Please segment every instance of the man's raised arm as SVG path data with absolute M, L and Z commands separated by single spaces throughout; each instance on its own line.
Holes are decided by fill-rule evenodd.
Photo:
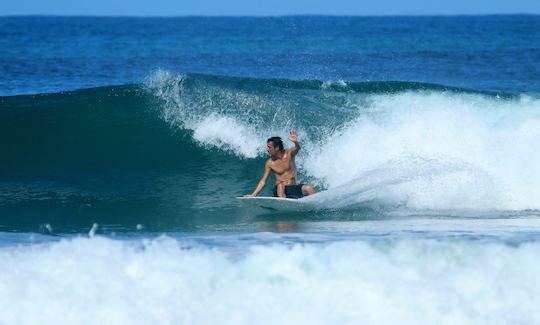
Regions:
M 301 147 L 298 141 L 298 138 L 296 130 L 293 129 L 290 133 L 289 137 L 288 138 L 290 141 L 294 143 L 294 147 L 290 149 L 289 150 L 292 156 L 295 156 L 301 148 Z
M 270 166 L 270 160 L 267 160 L 265 167 L 264 173 L 256 188 L 252 194 L 245 195 L 245 197 L 256 197 L 264 187 L 268 178 L 270 174 L 271 169 Z

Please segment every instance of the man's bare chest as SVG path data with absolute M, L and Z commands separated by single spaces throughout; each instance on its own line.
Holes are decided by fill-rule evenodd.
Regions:
M 281 158 L 283 159 L 276 160 L 271 162 L 270 166 L 273 171 L 278 174 L 281 174 L 291 170 L 291 163 L 290 159 L 286 158 Z

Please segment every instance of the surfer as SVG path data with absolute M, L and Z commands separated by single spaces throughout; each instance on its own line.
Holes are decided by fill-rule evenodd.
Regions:
M 264 187 L 271 171 L 274 173 L 276 181 L 273 191 L 274 197 L 289 198 L 299 198 L 316 193 L 314 189 L 310 184 L 296 184 L 296 172 L 295 157 L 301 147 L 298 141 L 298 137 L 296 131 L 292 130 L 288 138 L 295 146 L 284 151 L 282 139 L 279 137 L 272 137 L 267 140 L 267 151 L 270 157 L 265 164 L 265 170 L 262 177 L 253 193 L 245 196 L 248 197 L 256 197 Z

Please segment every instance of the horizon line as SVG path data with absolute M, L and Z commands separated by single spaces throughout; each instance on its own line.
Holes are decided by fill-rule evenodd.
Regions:
M 0 14 L 0 18 L 22 18 L 26 17 L 59 18 L 160 18 L 164 19 L 185 18 L 275 18 L 298 17 L 348 17 L 352 18 L 356 17 L 361 18 L 403 17 L 469 17 L 502 16 L 540 16 L 540 13 L 475 13 L 471 14 L 463 13 L 455 13 L 453 14 L 365 14 L 290 14 L 264 15 L 253 14 L 251 15 L 207 15 L 197 14 L 175 15 L 122 15 L 111 14 L 95 15 L 73 14 L 8 14 L 4 15 Z

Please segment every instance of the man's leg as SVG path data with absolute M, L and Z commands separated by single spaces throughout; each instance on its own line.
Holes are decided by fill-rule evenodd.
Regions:
M 285 185 L 281 183 L 280 182 L 277 186 L 277 196 L 283 198 L 285 198 L 286 197 L 285 192 Z
M 311 195 L 316 193 L 314 188 L 310 185 L 308 184 L 304 184 L 302 187 L 302 192 L 304 196 L 306 196 Z

